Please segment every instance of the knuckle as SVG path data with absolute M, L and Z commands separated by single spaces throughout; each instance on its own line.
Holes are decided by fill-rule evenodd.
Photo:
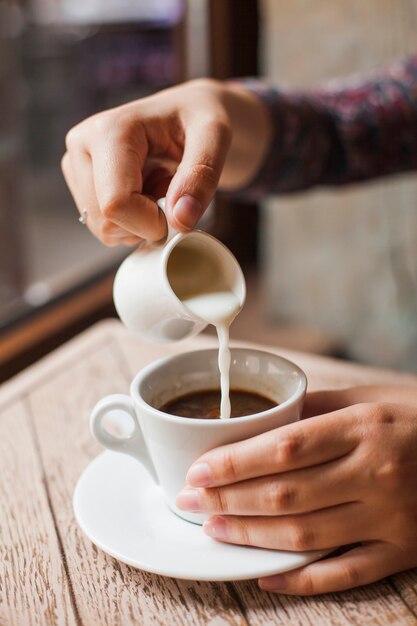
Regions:
M 102 243 L 109 247 L 113 247 L 121 242 L 115 238 L 114 233 L 114 228 L 115 228 L 112 224 L 107 221 L 103 221 L 96 227 L 95 231 L 97 236 Z
M 395 477 L 397 473 L 397 467 L 395 462 L 391 459 L 386 459 L 382 464 L 377 471 L 377 477 L 384 482 L 391 482 Z
M 386 403 L 376 402 L 370 403 L 361 403 L 356 405 L 358 412 L 366 417 L 367 423 L 377 429 L 378 429 L 382 426 L 392 424 L 395 419 L 390 405 Z
M 380 403 L 375 406 L 375 418 L 378 424 L 382 427 L 390 426 L 395 423 L 395 414 L 392 410 L 392 407 L 388 404 Z
M 181 88 L 189 98 L 191 94 L 200 100 L 200 101 L 205 102 L 214 94 L 219 93 L 220 89 L 220 83 L 215 79 L 207 77 L 199 77 L 186 82 Z
M 360 573 L 356 567 L 351 563 L 340 563 L 340 574 L 339 572 L 340 580 L 340 587 L 344 589 L 348 589 L 359 585 L 361 581 Z
M 250 530 L 246 521 L 247 520 L 241 519 L 237 519 L 233 522 L 232 529 L 233 534 L 236 541 L 243 545 L 255 545 L 253 542 Z
M 106 200 L 103 204 L 102 209 L 102 213 L 105 219 L 111 221 L 120 217 L 121 214 L 124 210 L 128 202 L 128 197 L 124 194 L 119 193 Z
M 381 446 L 386 447 L 386 441 L 393 436 L 396 425 L 396 421 L 395 412 L 389 403 L 365 403 L 356 405 L 359 426 L 363 440 L 372 440 Z
M 231 123 L 226 115 L 221 111 L 216 111 L 214 114 L 210 113 L 199 117 L 198 127 L 208 136 L 216 137 L 218 146 L 226 146 L 231 142 L 232 136 L 232 130 Z
M 80 149 L 83 143 L 83 135 L 82 126 L 79 124 L 69 130 L 65 138 L 65 142 L 66 148 L 68 152 L 75 150 Z
M 278 463 L 285 465 L 289 464 L 296 460 L 300 454 L 303 446 L 302 436 L 298 433 L 287 433 L 285 436 L 277 435 L 277 442 L 276 446 L 277 458 Z
M 376 471 L 376 480 L 379 484 L 383 485 L 388 489 L 394 490 L 401 489 L 404 484 L 404 480 L 407 479 L 408 473 L 400 459 L 391 454 L 391 457 L 384 460 Z
M 280 487 L 278 494 L 278 503 L 282 511 L 289 511 L 294 508 L 295 503 L 297 498 L 296 493 L 296 489 L 292 486 L 287 483 L 283 483 Z
M 295 489 L 287 483 L 283 482 L 276 482 L 269 486 L 267 491 L 266 502 L 266 509 L 277 514 L 290 511 L 293 508 L 296 497 Z
M 231 125 L 229 121 L 226 117 L 218 116 L 212 120 L 208 122 L 207 126 L 207 130 L 209 133 L 211 132 L 219 137 L 222 141 L 226 142 L 230 142 L 232 137 L 232 132 Z
M 308 596 L 316 594 L 316 590 L 313 578 L 310 572 L 308 570 L 300 572 L 297 587 L 298 593 Z
M 291 537 L 290 542 L 293 550 L 298 551 L 311 550 L 315 548 L 315 537 L 314 533 L 310 527 L 304 522 L 298 521 L 294 521 L 293 526 L 291 532 Z
M 189 172 L 194 178 L 198 179 L 204 183 L 209 187 L 216 187 L 220 176 L 220 169 L 212 164 L 200 163 L 196 163 L 190 167 Z
M 113 112 L 110 110 L 95 115 L 90 118 L 89 122 L 93 131 L 99 135 L 106 135 L 110 131 L 114 129 L 115 125 L 115 121 L 113 117 Z
M 215 80 L 210 78 L 204 77 L 199 77 L 188 81 L 187 86 L 192 87 L 190 88 L 202 89 L 206 90 L 212 88 L 217 84 Z
M 238 465 L 236 451 L 233 445 L 224 449 L 223 458 L 223 475 L 225 479 L 231 482 L 236 482 L 238 478 Z
M 212 502 L 216 513 L 229 513 L 229 507 L 226 495 L 224 490 L 220 488 L 214 489 L 209 490 Z
M 101 237 L 108 238 L 114 238 L 115 234 L 115 229 L 116 227 L 112 223 L 107 220 L 104 221 L 100 223 L 100 233 Z
M 67 174 L 69 170 L 69 156 L 68 152 L 65 152 L 65 153 L 61 159 L 61 169 L 64 175 L 68 175 Z

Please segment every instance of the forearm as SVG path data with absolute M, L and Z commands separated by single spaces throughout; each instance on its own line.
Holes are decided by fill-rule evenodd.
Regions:
M 385 71 L 366 78 L 351 79 L 341 82 L 333 82 L 317 90 L 301 91 L 274 89 L 260 82 L 248 81 L 244 86 L 259 98 L 270 115 L 272 129 L 270 143 L 261 166 L 248 185 L 241 188 L 239 195 L 251 198 L 258 198 L 266 193 L 284 193 L 302 190 L 319 185 L 339 185 L 417 169 L 417 55 L 405 61 L 393 64 Z

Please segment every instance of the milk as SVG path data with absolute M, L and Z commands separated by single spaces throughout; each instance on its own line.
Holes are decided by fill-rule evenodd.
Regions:
M 217 292 L 198 294 L 182 301 L 193 313 L 209 323 L 215 326 L 217 332 L 219 343 L 219 355 L 218 360 L 220 375 L 221 403 L 220 408 L 220 419 L 230 419 L 231 409 L 229 394 L 230 386 L 230 363 L 231 359 L 229 345 L 229 329 L 230 325 L 237 315 L 241 306 L 240 301 L 234 293 L 229 291 L 221 291 Z
M 243 301 L 233 292 L 226 270 L 216 258 L 208 257 L 206 252 L 201 248 L 193 248 L 185 241 L 183 245 L 178 245 L 171 253 L 167 267 L 167 273 L 170 285 L 179 299 L 193 314 L 216 328 L 219 342 L 219 359 L 221 400 L 220 415 L 222 419 L 230 419 L 229 379 L 230 361 L 229 338 L 229 327 L 239 312 Z

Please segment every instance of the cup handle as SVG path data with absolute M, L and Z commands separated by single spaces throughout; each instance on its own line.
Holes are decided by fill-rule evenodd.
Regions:
M 90 416 L 90 430 L 93 436 L 101 445 L 110 450 L 129 455 L 138 460 L 143 464 L 157 485 L 159 482 L 156 472 L 145 442 L 132 399 L 129 396 L 121 394 L 114 394 L 104 398 L 97 403 L 93 409 Z M 119 410 L 123 411 L 129 415 L 133 423 L 133 432 L 127 436 L 118 437 L 113 435 L 106 430 L 103 424 L 103 419 L 109 412 L 115 410 Z

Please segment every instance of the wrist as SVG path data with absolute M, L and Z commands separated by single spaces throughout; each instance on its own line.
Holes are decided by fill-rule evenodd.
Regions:
M 228 81 L 219 84 L 221 98 L 229 118 L 232 130 L 232 142 L 220 181 L 220 188 L 227 191 L 233 191 L 248 185 L 260 168 L 268 152 L 272 138 L 272 122 L 268 109 L 258 96 L 238 81 Z

